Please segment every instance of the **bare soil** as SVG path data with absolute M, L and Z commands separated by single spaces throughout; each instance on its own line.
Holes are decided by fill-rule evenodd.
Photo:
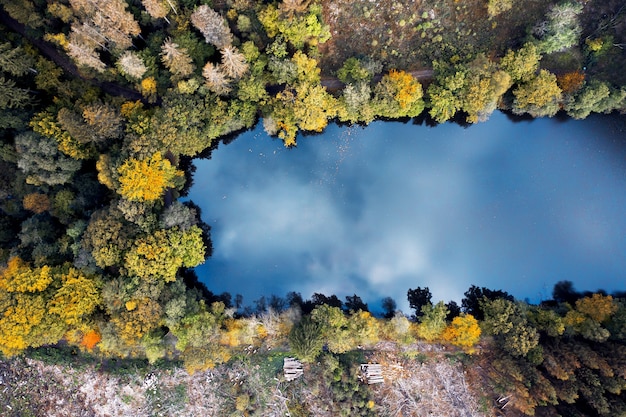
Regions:
M 386 69 L 393 68 L 408 70 L 418 70 L 431 67 L 433 60 L 448 60 L 456 55 L 460 58 L 481 52 L 491 55 L 503 54 L 507 48 L 518 46 L 525 35 L 526 28 L 541 19 L 548 6 L 547 2 L 536 0 L 521 0 L 515 3 L 515 8 L 492 19 L 487 15 L 486 0 L 466 0 L 462 1 L 446 0 L 322 0 L 324 17 L 331 30 L 332 38 L 320 47 L 321 56 L 321 68 L 330 75 L 339 68 L 346 59 L 352 56 L 373 58 L 383 63 Z
M 242 357 L 211 370 L 190 375 L 178 367 L 163 368 L 148 366 L 139 368 L 131 364 L 127 367 L 117 367 L 114 372 L 104 371 L 101 363 L 86 364 L 82 361 L 45 361 L 23 358 L 0 361 L 0 415 L 8 417 L 32 416 L 37 417 L 84 417 L 204 416 L 255 415 L 267 417 L 289 415 L 290 406 L 297 402 L 305 404 L 310 416 L 333 417 L 327 410 L 328 397 L 319 391 L 319 384 L 315 380 L 323 371 L 318 364 L 305 365 L 305 375 L 296 381 L 286 382 L 281 370 L 283 352 L 247 350 Z M 467 378 L 467 368 L 459 358 L 468 357 L 456 352 L 448 352 L 442 346 L 421 343 L 408 346 L 399 346 L 393 343 L 380 343 L 366 356 L 366 361 L 383 364 L 385 383 L 367 386 L 371 390 L 376 416 L 405 416 L 476 417 L 491 415 L 481 393 L 474 392 Z M 236 409 L 240 397 L 250 398 L 249 410 L 242 412 Z

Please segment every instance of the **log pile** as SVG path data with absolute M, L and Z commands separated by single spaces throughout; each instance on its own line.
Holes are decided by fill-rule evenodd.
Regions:
M 382 373 L 382 365 L 378 364 L 361 364 L 360 369 L 361 367 L 361 378 L 364 383 L 370 384 L 383 383 L 384 379 Z
M 284 372 L 284 376 L 287 381 L 292 381 L 298 378 L 303 375 L 303 370 L 302 363 L 294 358 L 284 358 L 284 363 L 283 368 Z

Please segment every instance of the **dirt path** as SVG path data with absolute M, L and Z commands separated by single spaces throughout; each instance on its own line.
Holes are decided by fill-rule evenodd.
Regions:
M 40 53 L 52 61 L 66 72 L 87 82 L 98 87 L 107 93 L 116 96 L 121 96 L 133 101 L 138 100 L 143 101 L 144 99 L 140 93 L 132 89 L 124 87 L 114 83 L 100 81 L 85 77 L 74 64 L 70 61 L 69 57 L 62 54 L 51 44 L 41 39 L 34 38 L 28 34 L 25 26 L 20 23 L 9 16 L 4 10 L 0 8 L 0 23 L 25 38 L 40 51 Z

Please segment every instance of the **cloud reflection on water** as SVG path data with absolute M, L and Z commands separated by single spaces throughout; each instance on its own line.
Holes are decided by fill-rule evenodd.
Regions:
M 581 121 L 538 120 L 513 124 L 502 114 L 494 114 L 490 121 L 465 129 L 449 123 L 435 128 L 378 121 L 366 128 L 329 126 L 324 135 L 299 138 L 297 149 L 284 149 L 281 142 L 267 137 L 260 126 L 213 152 L 212 160 L 196 161 L 197 170 L 189 197 L 202 207 L 204 220 L 212 226 L 213 256 L 196 272 L 213 292 L 243 293 L 246 305 L 262 295 L 299 291 L 307 298 L 315 291 L 342 297 L 356 293 L 371 304 L 389 295 L 407 312 L 406 289 L 429 286 L 435 300 L 461 300 L 463 293 L 471 284 L 509 291 L 517 297 L 536 301 L 549 296 L 554 283 L 563 279 L 573 280 L 577 289 L 626 289 L 626 152 L 609 142 L 621 138 L 599 117 Z

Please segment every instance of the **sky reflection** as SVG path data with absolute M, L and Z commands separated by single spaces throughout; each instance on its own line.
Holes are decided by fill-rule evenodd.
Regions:
M 554 283 L 565 278 L 574 282 L 577 289 L 626 289 L 626 154 L 622 121 L 599 116 L 583 121 L 540 120 L 514 123 L 498 112 L 489 121 L 466 129 L 449 123 L 433 128 L 402 123 L 376 122 L 366 128 L 329 126 L 323 135 L 299 138 L 296 149 L 285 149 L 280 141 L 267 137 L 260 126 L 213 152 L 212 160 L 196 160 L 197 170 L 189 197 L 203 208 L 203 219 L 212 226 L 214 255 L 195 271 L 212 291 L 244 295 L 245 305 L 262 296 L 297 291 L 307 298 L 315 291 L 342 297 L 356 293 L 372 304 L 389 295 L 407 313 L 406 291 L 410 288 L 429 286 L 435 300 L 460 300 L 470 284 L 505 290 L 517 297 L 535 302 L 549 297 Z

